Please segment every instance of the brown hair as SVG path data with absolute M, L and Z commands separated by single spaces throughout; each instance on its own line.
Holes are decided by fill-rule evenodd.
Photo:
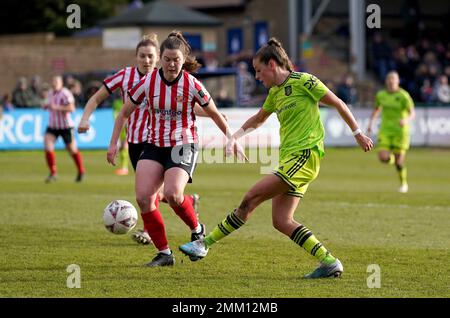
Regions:
M 254 58 L 257 59 L 267 65 L 270 59 L 272 59 L 280 66 L 291 72 L 294 70 L 293 65 L 289 58 L 280 41 L 274 37 L 271 37 L 267 43 L 258 50 Z
M 157 36 L 155 33 L 150 33 L 152 34 L 144 35 L 141 40 L 137 45 L 136 48 L 136 54 L 137 54 L 140 47 L 151 46 L 155 46 L 153 47 L 158 48 L 159 46 L 159 44 Z
M 198 70 L 202 65 L 197 61 L 195 57 L 190 56 L 191 50 L 190 46 L 180 31 L 174 30 L 168 36 L 162 43 L 160 47 L 160 56 L 161 58 L 165 49 L 180 50 L 185 58 L 185 62 L 183 65 L 184 69 L 189 72 L 194 72 Z

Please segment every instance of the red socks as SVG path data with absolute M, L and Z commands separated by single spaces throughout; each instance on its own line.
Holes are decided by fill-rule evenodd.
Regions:
M 156 209 L 147 213 L 141 214 L 144 224 L 144 228 L 150 236 L 156 248 L 160 251 L 168 248 L 168 241 L 166 236 L 164 222 L 161 215 L 160 210 Z
M 73 157 L 73 158 L 77 167 L 78 171 L 80 174 L 84 174 L 85 173 L 85 169 L 84 169 L 82 157 L 80 152 L 79 151 L 71 156 Z
M 188 195 L 184 195 L 184 200 L 182 204 L 178 206 L 171 206 L 172 208 L 175 212 L 184 222 L 191 230 L 195 230 L 197 228 L 198 224 L 197 216 L 193 206 L 193 202 L 192 198 Z
M 56 161 L 55 152 L 53 151 L 45 151 L 46 161 L 52 175 L 56 175 L 56 170 L 57 172 L 56 165 Z

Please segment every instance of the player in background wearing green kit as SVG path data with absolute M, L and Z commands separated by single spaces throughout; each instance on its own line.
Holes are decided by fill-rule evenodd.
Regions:
M 320 266 L 304 278 L 339 277 L 343 271 L 342 263 L 330 253 L 308 228 L 294 220 L 294 213 L 309 184 L 318 176 L 321 158 L 324 154 L 324 130 L 319 111 L 319 102 L 335 107 L 352 131 L 357 142 L 364 151 L 369 151 L 373 146 L 372 140 L 363 134 L 347 105 L 342 101 L 312 74 L 294 72 L 292 64 L 277 38 L 271 38 L 256 54 L 253 60 L 253 65 L 256 72 L 256 79 L 260 80 L 270 92 L 258 113 L 249 118 L 227 143 L 227 155 L 233 152 L 236 140 L 262 125 L 272 113 L 276 113 L 280 124 L 280 147 L 279 164 L 272 174 L 265 176 L 246 193 L 239 207 L 232 212 L 203 239 L 191 242 L 180 246 L 180 250 L 189 256 L 201 258 L 206 256 L 210 246 L 239 228 L 248 220 L 254 210 L 264 201 L 272 199 L 272 224 L 277 230 L 286 235 L 320 262 Z
M 400 180 L 400 184 L 399 193 L 408 193 L 407 170 L 405 163 L 406 153 L 410 145 L 410 123 L 415 117 L 414 103 L 408 92 L 403 89 L 399 86 L 400 80 L 397 72 L 393 71 L 387 74 L 385 81 L 386 88 L 377 93 L 374 110 L 369 121 L 367 132 L 370 135 L 372 131 L 372 126 L 375 119 L 381 111 L 381 123 L 378 136 L 378 151 L 379 160 L 383 163 L 395 164 Z
M 115 172 L 116 175 L 128 175 L 129 172 L 128 167 L 129 163 L 128 148 L 127 136 L 126 127 L 124 127 L 121 132 L 119 138 L 119 159 L 118 168 Z M 123 103 L 120 97 L 113 100 L 112 105 L 113 115 L 114 121 L 122 108 Z

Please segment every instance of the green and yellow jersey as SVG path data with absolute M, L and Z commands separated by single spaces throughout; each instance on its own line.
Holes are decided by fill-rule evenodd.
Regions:
M 292 153 L 298 151 L 317 147 L 322 157 L 324 153 L 324 128 L 320 118 L 318 102 L 328 92 L 328 88 L 318 79 L 314 76 L 307 73 L 293 72 L 290 75 L 281 85 L 270 88 L 268 95 L 263 105 L 263 109 L 267 112 L 271 113 L 276 112 L 280 125 L 280 158 L 283 158 Z
M 384 89 L 378 92 L 376 96 L 376 102 L 375 106 L 381 108 L 381 118 L 380 133 L 390 136 L 405 134 L 409 133 L 410 128 L 409 124 L 400 127 L 400 120 L 408 117 L 411 109 L 414 105 L 413 101 L 408 92 L 400 88 L 398 91 L 391 93 Z

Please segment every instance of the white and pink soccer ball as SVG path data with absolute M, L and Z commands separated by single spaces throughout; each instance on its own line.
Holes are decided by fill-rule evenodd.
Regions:
M 130 202 L 123 200 L 114 200 L 108 204 L 104 210 L 103 217 L 104 224 L 107 230 L 115 234 L 125 234 L 129 232 L 136 226 L 138 217 L 137 212 L 135 208 Z

